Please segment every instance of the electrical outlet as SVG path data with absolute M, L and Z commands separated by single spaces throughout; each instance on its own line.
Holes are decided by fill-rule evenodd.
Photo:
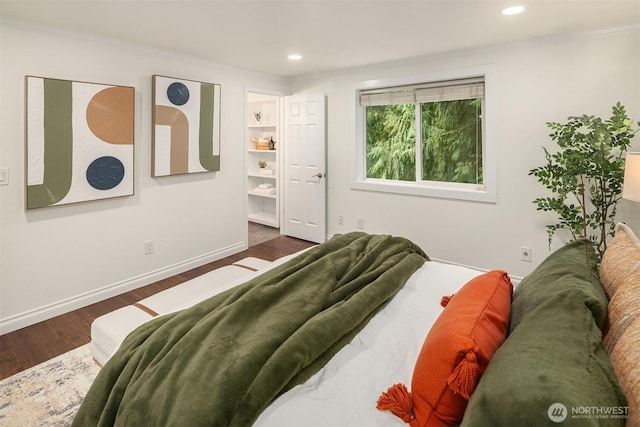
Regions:
M 340 226 L 344 225 L 344 216 L 342 215 L 341 214 L 338 218 L 338 225 L 340 225 Z
M 531 252 L 531 248 L 529 247 L 522 247 L 520 248 L 521 260 L 523 261 L 530 262 L 532 261 Z
M 356 218 L 356 225 L 357 229 L 362 230 L 364 229 L 364 218 L 360 217 Z
M 8 185 L 9 183 L 9 168 L 7 167 L 1 167 L 0 170 L 0 185 Z
M 153 240 L 149 240 L 145 242 L 145 255 L 153 254 L 154 253 L 155 245 L 155 241 Z

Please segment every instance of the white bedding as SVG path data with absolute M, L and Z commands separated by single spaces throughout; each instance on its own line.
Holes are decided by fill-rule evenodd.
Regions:
M 380 394 L 395 383 L 402 382 L 410 388 L 413 369 L 426 335 L 442 310 L 440 303 L 442 296 L 454 293 L 470 280 L 483 272 L 469 268 L 434 262 L 428 262 L 415 272 L 397 295 L 371 320 L 369 324 L 322 369 L 305 383 L 294 388 L 277 399 L 263 412 L 254 425 L 259 426 L 309 426 L 328 427 L 345 426 L 364 427 L 406 425 L 403 421 L 390 413 L 377 410 L 376 403 Z

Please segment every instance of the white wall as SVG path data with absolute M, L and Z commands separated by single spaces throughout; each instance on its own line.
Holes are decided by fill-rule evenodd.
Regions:
M 10 167 L 10 185 L 0 187 L 0 329 L 2 333 L 120 292 L 234 253 L 247 247 L 247 223 L 245 217 L 244 156 L 244 117 L 245 87 L 285 91 L 288 82 L 283 79 L 160 51 L 36 26 L 4 17 L 0 23 L 0 167 Z M 135 86 L 135 196 L 25 211 L 24 155 L 24 79 L 25 75 L 131 86 Z M 220 172 L 151 179 L 151 75 L 156 74 L 221 84 L 221 168 Z M 155 254 L 144 255 L 145 240 L 155 240 Z
M 244 87 L 287 92 L 292 85 L 297 92 L 325 92 L 328 99 L 328 230 L 330 235 L 355 229 L 356 216 L 365 218 L 365 231 L 405 235 L 421 245 L 433 258 L 489 269 L 503 268 L 516 277 L 524 276 L 548 254 L 545 226 L 553 217 L 536 211 L 532 200 L 543 193 L 541 186 L 527 172 L 544 162 L 542 146 L 552 147 L 545 121 L 564 121 L 567 116 L 585 113 L 608 117 L 611 105 L 620 100 L 634 119 L 640 120 L 640 39 L 637 27 L 595 34 L 549 39 L 302 78 L 291 81 L 163 52 L 39 27 L 5 18 L 0 23 L 0 167 L 10 167 L 10 185 L 0 187 L 0 333 L 5 332 L 61 312 L 241 250 L 246 246 L 244 179 Z M 498 202 L 489 204 L 350 190 L 349 184 L 354 138 L 349 89 L 350 83 L 473 66 L 494 63 L 498 82 Z M 28 211 L 24 209 L 24 75 L 134 86 L 136 90 L 135 167 L 135 196 Z M 152 73 L 222 84 L 221 172 L 151 179 L 151 77 Z M 619 217 L 640 233 L 640 204 L 622 201 Z M 520 246 L 532 247 L 533 263 L 520 262 Z M 156 240 L 156 253 L 144 256 L 144 241 Z M 634 139 L 633 150 L 640 151 L 640 135 Z M 345 215 L 345 225 L 338 226 L 338 215 Z
M 640 38 L 637 26 L 592 34 L 567 36 L 446 55 L 298 79 L 294 83 L 294 90 L 301 92 L 325 92 L 328 103 L 328 232 L 333 234 L 355 229 L 356 217 L 364 217 L 365 231 L 396 234 L 410 237 L 434 258 L 487 269 L 504 269 L 517 278 L 524 276 L 549 254 L 545 224 L 554 223 L 553 215 L 536 211 L 533 199 L 544 194 L 544 189 L 527 171 L 544 163 L 543 145 L 553 150 L 546 121 L 565 121 L 569 115 L 591 114 L 606 118 L 610 116 L 612 105 L 619 101 L 626 106 L 630 117 L 640 121 Z M 494 63 L 498 88 L 497 135 L 498 140 L 497 203 L 489 204 L 351 190 L 349 184 L 353 162 L 354 131 L 349 89 L 351 83 L 476 66 Z M 618 219 L 626 222 L 640 234 L 640 204 L 623 200 Z M 520 261 L 520 246 L 532 247 L 532 262 Z M 640 136 L 635 136 L 631 151 L 640 151 Z M 345 217 L 344 226 L 337 225 L 340 214 Z M 562 244 L 561 239 L 554 239 L 553 250 Z

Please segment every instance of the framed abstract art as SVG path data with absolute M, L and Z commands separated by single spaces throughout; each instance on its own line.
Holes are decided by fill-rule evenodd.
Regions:
M 220 171 L 220 98 L 221 88 L 219 84 L 206 83 L 157 75 L 152 75 L 152 90 L 153 94 L 152 107 L 152 177 L 216 171 Z
M 133 87 L 73 81 L 31 76 L 26 76 L 26 208 L 31 209 L 101 199 L 133 195 L 134 187 L 134 105 L 135 91 Z

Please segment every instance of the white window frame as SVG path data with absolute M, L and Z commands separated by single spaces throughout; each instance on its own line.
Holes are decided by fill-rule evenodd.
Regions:
M 354 157 L 352 164 L 351 189 L 361 190 L 453 199 L 492 203 L 496 203 L 496 153 L 497 149 L 496 126 L 497 121 L 495 75 L 493 65 L 480 66 L 397 78 L 365 81 L 352 84 L 350 90 L 353 108 L 355 144 Z M 412 182 L 371 178 L 366 177 L 366 125 L 365 108 L 360 105 L 359 97 L 361 91 L 468 78 L 484 77 L 485 93 L 483 116 L 483 184 L 479 185 L 475 184 L 429 181 Z M 416 162 L 421 162 L 419 149 L 416 155 Z

